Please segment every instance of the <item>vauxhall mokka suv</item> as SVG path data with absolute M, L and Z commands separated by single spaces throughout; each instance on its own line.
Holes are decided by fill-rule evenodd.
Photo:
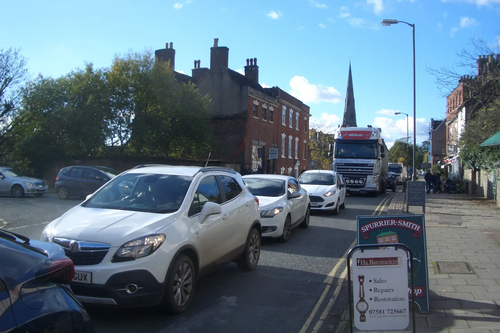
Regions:
M 120 174 L 79 204 L 49 224 L 43 231 L 42 240 L 54 242 L 62 246 L 75 265 L 75 278 L 70 286 L 81 302 L 113 306 L 132 307 L 162 304 L 171 312 L 180 313 L 187 309 L 193 297 L 196 279 L 210 268 L 234 260 L 242 271 L 255 270 L 259 260 L 261 243 L 261 226 L 257 198 L 250 193 L 243 183 L 241 175 L 232 169 L 217 167 L 199 167 L 150 165 L 137 167 Z

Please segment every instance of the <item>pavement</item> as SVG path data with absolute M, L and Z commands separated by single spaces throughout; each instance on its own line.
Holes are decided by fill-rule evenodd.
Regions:
M 483 333 L 500 333 L 500 208 L 493 201 L 474 197 L 464 194 L 452 194 L 438 193 L 426 195 L 424 222 L 426 230 L 430 313 L 416 313 L 416 332 Z M 387 210 L 386 214 L 406 214 L 406 193 L 397 191 Z M 344 311 L 341 323 L 336 329 L 337 333 L 350 332 L 348 311 Z M 422 214 L 422 206 L 409 206 L 409 214 Z M 412 325 L 406 331 L 411 332 Z M 354 328 L 352 332 L 360 332 Z

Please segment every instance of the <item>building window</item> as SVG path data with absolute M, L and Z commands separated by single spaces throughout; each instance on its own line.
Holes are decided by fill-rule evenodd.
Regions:
M 292 128 L 293 128 L 293 111 L 291 108 L 289 111 L 289 127 Z
M 303 160 L 307 159 L 306 158 L 306 149 L 307 145 L 306 140 L 304 140 L 303 145 Z
M 295 129 L 298 130 L 299 130 L 299 114 L 300 113 L 296 112 L 296 118 Z
M 258 118 L 258 105 L 253 105 L 253 116 L 254 118 Z
M 281 136 L 282 137 L 281 144 L 281 157 L 284 158 L 285 158 L 285 148 L 286 142 L 285 144 L 286 138 L 286 136 L 284 132 Z
M 292 144 L 293 138 L 290 134 L 288 144 L 288 158 L 291 159 L 292 157 Z
M 274 121 L 273 118 L 273 114 L 274 112 L 272 107 L 269 108 L 268 117 L 268 121 L 272 123 Z
M 296 159 L 299 158 L 299 138 L 295 138 L 295 157 Z
M 307 118 L 304 118 L 304 133 L 307 133 Z
M 266 106 L 263 106 L 262 109 L 262 120 L 267 121 L 267 110 Z
M 282 109 L 282 125 L 285 126 L 286 126 L 286 106 L 283 106 Z

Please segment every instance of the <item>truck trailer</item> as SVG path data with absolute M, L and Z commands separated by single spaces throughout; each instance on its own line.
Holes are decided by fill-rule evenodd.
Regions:
M 385 193 L 388 179 L 388 150 L 381 134 L 381 129 L 370 126 L 366 127 L 338 127 L 334 135 L 333 156 L 333 170 L 338 172 L 343 176 L 346 187 L 347 194 L 358 193 L 367 193 L 373 196 Z

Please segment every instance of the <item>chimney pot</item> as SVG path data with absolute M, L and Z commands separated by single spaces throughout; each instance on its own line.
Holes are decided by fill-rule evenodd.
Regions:
M 254 58 L 254 65 L 257 66 L 257 58 Z
M 170 42 L 170 49 L 173 49 L 173 42 Z
M 215 38 L 214 41 L 214 47 L 218 47 L 218 38 Z
M 249 59 L 247 57 L 246 61 L 248 67 L 249 65 Z

